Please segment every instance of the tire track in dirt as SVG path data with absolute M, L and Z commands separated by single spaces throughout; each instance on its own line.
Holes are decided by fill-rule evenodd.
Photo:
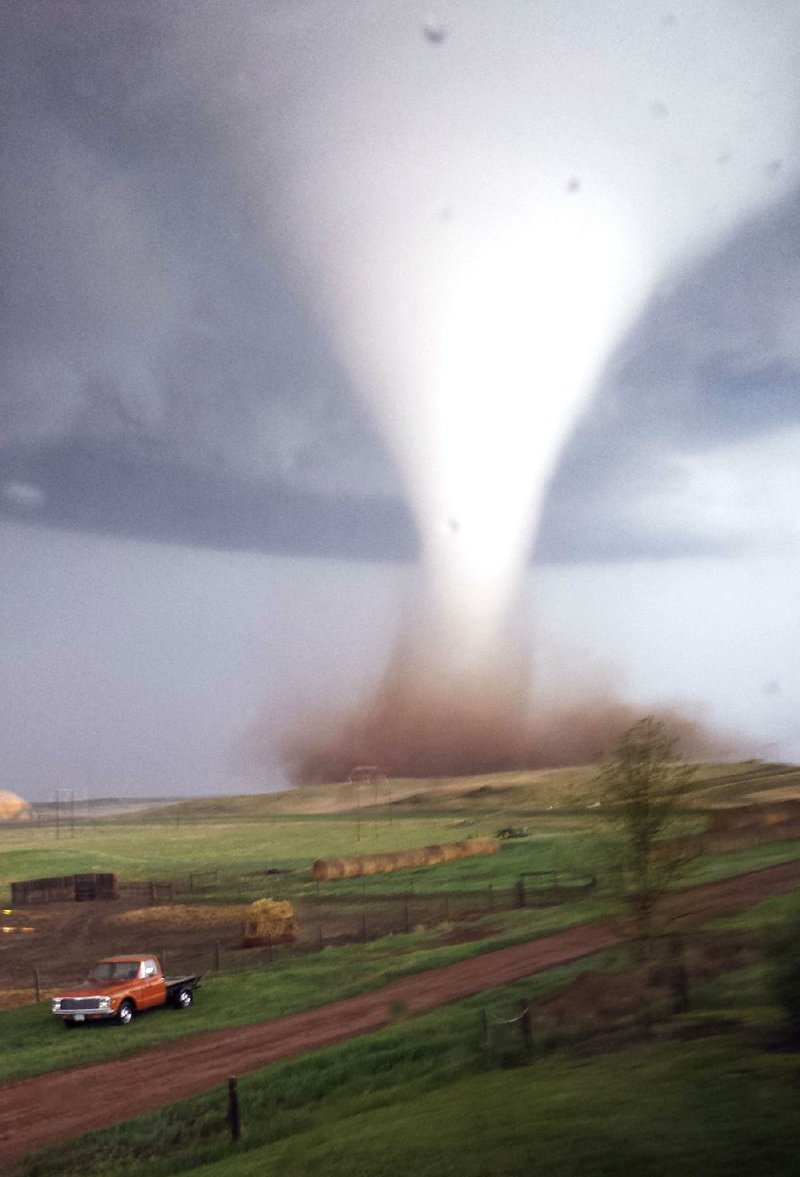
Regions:
M 624 933 L 605 922 L 571 927 L 564 931 L 400 979 L 380 989 L 269 1022 L 198 1034 L 124 1059 L 64 1070 L 0 1085 L 0 1159 L 11 1160 L 46 1145 L 63 1141 L 84 1132 L 112 1125 L 223 1083 L 230 1074 L 242 1075 L 273 1063 L 384 1028 L 395 1019 L 398 1008 L 416 1015 L 481 992 L 574 961 L 621 942 Z M 669 903 L 674 920 L 691 923 L 746 907 L 770 895 L 792 890 L 800 884 L 800 860 L 682 891 Z

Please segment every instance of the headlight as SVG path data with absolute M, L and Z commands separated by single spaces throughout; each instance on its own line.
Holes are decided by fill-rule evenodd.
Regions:
M 99 1008 L 104 1011 L 109 1011 L 111 1007 L 111 999 L 108 997 L 101 997 L 99 1001 Z
M 52 999 L 52 1008 L 53 1012 L 59 1011 L 61 1007 L 61 998 L 56 997 Z

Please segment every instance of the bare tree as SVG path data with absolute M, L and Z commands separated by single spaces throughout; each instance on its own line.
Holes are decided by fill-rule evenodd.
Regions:
M 620 740 L 598 777 L 602 818 L 613 857 L 614 873 L 632 923 L 637 944 L 641 953 L 646 955 L 655 929 L 658 911 L 666 892 L 696 855 L 694 840 L 689 835 L 689 821 L 685 806 L 695 770 L 678 759 L 676 745 L 661 722 L 652 717 L 646 717 L 629 729 Z

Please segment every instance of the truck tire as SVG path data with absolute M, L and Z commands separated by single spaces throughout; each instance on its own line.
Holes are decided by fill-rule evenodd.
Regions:
M 63 1018 L 62 1020 L 65 1029 L 74 1029 L 78 1025 L 73 1018 Z
M 126 999 L 121 1004 L 117 1013 L 116 1019 L 119 1024 L 124 1025 L 128 1025 L 133 1018 L 135 1011 L 134 1003 Z
M 190 1007 L 193 1002 L 193 993 L 190 987 L 183 986 L 178 989 L 173 998 L 173 1004 L 176 1009 L 185 1009 Z

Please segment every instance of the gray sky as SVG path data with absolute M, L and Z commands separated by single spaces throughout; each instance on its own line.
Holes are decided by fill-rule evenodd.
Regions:
M 257 713 L 277 731 L 294 706 L 354 695 L 377 676 L 403 617 L 413 608 L 418 540 L 395 457 L 297 277 L 297 266 L 262 229 L 247 173 L 233 154 L 222 85 L 236 91 L 235 44 L 225 26 L 250 3 L 28 3 L 0 8 L 0 243 L 3 279 L 0 294 L 0 645 L 8 669 L 0 688 L 0 785 L 35 798 L 73 787 L 104 794 L 239 790 L 254 784 L 235 759 L 237 741 Z M 526 591 L 526 631 L 543 673 L 568 679 L 563 667 L 589 665 L 642 705 L 683 698 L 749 739 L 756 754 L 799 758 L 800 610 L 796 604 L 800 419 L 800 195 L 790 180 L 797 160 L 771 158 L 777 195 L 661 285 L 619 345 L 565 447 L 550 485 Z M 442 5 L 432 26 L 426 6 L 363 3 L 329 46 L 331 8 L 312 4 L 257 6 L 276 39 L 320 58 L 379 33 L 386 11 L 435 88 L 437 63 L 459 37 L 458 5 Z M 289 57 L 265 96 L 241 86 L 277 139 L 292 132 L 291 161 L 315 142 L 314 94 L 297 90 L 304 70 Z M 437 209 L 444 222 L 459 215 L 459 192 Z M 490 51 L 474 68 L 504 73 Z M 517 4 L 496 8 L 513 27 Z M 731 167 L 721 146 L 715 166 Z

